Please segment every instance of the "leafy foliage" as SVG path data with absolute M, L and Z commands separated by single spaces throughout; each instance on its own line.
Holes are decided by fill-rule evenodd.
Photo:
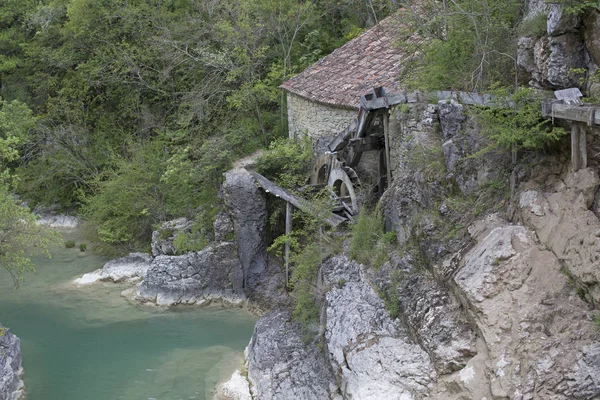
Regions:
M 524 36 L 534 36 L 541 37 L 547 33 L 547 17 L 548 17 L 546 13 L 538 13 L 532 17 L 524 20 L 520 23 L 518 27 L 518 31 L 519 35 Z
M 550 126 L 541 115 L 541 103 L 542 99 L 533 89 L 520 88 L 517 92 L 511 95 L 507 89 L 498 89 L 494 92 L 495 100 L 491 107 L 483 107 L 479 109 L 478 114 L 483 133 L 492 140 L 494 146 L 506 149 L 540 149 L 552 142 L 557 140 L 566 133 L 563 128 Z
M 272 141 L 286 136 L 285 99 L 278 86 L 284 80 L 331 51 L 395 9 L 395 2 L 342 0 L 299 1 L 295 0 L 154 1 L 82 0 L 9 0 L 0 4 L 0 94 L 8 101 L 0 106 L 8 113 L 27 111 L 18 104 L 28 104 L 30 119 L 19 118 L 28 134 L 1 137 L 7 144 L 3 162 L 18 164 L 18 192 L 31 203 L 59 203 L 64 206 L 84 205 L 90 229 L 97 240 L 123 248 L 145 246 L 151 225 L 173 214 L 209 213 L 215 208 L 223 171 L 231 166 L 232 160 L 269 146 Z M 149 166 L 150 159 L 137 153 L 152 148 L 157 166 Z M 0 130 L 4 120 L 0 114 Z
M 516 30 L 519 19 L 522 0 L 455 0 L 447 2 L 432 0 L 424 1 L 410 1 L 404 11 L 406 24 L 405 40 L 400 45 L 408 52 L 414 55 L 412 63 L 404 69 L 408 83 L 416 89 L 435 90 L 446 88 L 469 90 L 482 90 L 499 81 L 507 85 L 514 81 L 516 74 Z M 421 40 L 407 40 L 414 37 L 415 31 Z
M 553 0 L 554 3 L 564 4 L 566 12 L 572 14 L 580 14 L 584 12 L 593 8 L 600 8 L 600 0 Z
M 301 139 L 282 139 L 274 141 L 266 152 L 257 159 L 256 166 L 258 172 L 266 176 L 282 187 L 290 189 L 294 189 L 304 185 L 309 174 L 313 159 L 312 147 L 310 139 L 306 135 Z
M 288 284 L 288 289 L 292 291 L 291 295 L 294 300 L 293 318 L 300 323 L 307 340 L 311 339 L 315 325 L 318 321 L 321 302 L 325 289 L 317 285 L 317 277 L 323 261 L 333 254 L 340 251 L 340 242 L 343 238 L 324 221 L 331 211 L 331 198 L 329 193 L 325 190 L 312 196 L 310 200 L 313 205 L 310 213 L 298 211 L 294 214 L 294 230 L 288 235 L 279 236 L 267 250 L 282 257 L 285 244 L 289 244 L 290 250 L 291 275 Z
M 49 256 L 48 247 L 52 244 L 57 242 L 59 235 L 36 223 L 36 218 L 29 210 L 21 205 L 9 192 L 6 183 L 0 182 L 0 266 L 10 274 L 16 286 L 24 279 L 24 273 L 34 271 L 34 266 L 30 257 L 35 254 L 43 254 Z

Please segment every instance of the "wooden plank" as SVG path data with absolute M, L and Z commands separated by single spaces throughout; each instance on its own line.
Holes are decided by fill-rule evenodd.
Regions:
M 339 151 L 347 145 L 349 139 L 354 136 L 357 128 L 357 121 L 355 118 L 349 126 L 338 134 L 328 145 L 329 150 L 333 152 Z
M 290 203 L 297 208 L 312 215 L 316 214 L 317 207 L 308 201 L 304 199 L 296 197 L 288 191 L 280 187 L 255 171 L 248 171 L 255 179 L 260 186 L 268 193 L 270 193 Z M 346 219 L 338 215 L 332 213 L 328 213 L 326 220 L 331 226 L 335 227 L 346 221 Z
M 369 111 L 375 110 L 383 108 L 387 108 L 390 106 L 389 105 L 387 97 L 382 97 L 371 100 L 365 102 L 364 108 Z
M 570 121 L 582 122 L 587 124 L 600 125 L 600 108 L 591 106 L 579 106 L 548 102 L 542 108 L 543 117 L 558 119 L 562 119 Z

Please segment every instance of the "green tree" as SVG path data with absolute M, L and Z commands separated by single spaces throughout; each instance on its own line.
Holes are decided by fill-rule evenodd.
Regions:
M 27 208 L 19 204 L 18 200 L 9 192 L 6 182 L 0 182 L 0 266 L 10 274 L 16 286 L 24 279 L 24 273 L 34 271 L 34 266 L 30 256 L 37 254 L 44 254 L 49 256 L 48 247 L 58 241 L 58 234 L 36 223 L 36 218 Z
M 17 286 L 24 277 L 24 273 L 33 270 L 34 266 L 31 260 L 31 255 L 38 253 L 48 254 L 48 246 L 57 239 L 57 235 L 37 224 L 35 216 L 10 193 L 10 187 L 13 180 L 9 166 L 19 158 L 19 148 L 27 141 L 29 132 L 35 121 L 31 111 L 26 105 L 18 101 L 7 102 L 0 99 L 0 258 L 0 267 L 8 272 Z

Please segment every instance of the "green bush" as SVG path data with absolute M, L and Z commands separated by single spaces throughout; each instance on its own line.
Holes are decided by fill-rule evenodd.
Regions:
M 82 252 L 86 252 L 87 248 L 87 244 L 83 243 L 82 242 L 79 246 L 80 251 Z
M 311 142 L 307 135 L 298 140 L 286 139 L 280 139 L 275 141 L 270 145 L 268 150 L 256 160 L 256 165 L 257 171 L 281 186 L 289 189 L 293 189 L 305 185 L 313 160 L 313 155 Z
M 543 98 L 541 94 L 532 89 L 520 88 L 512 95 L 507 88 L 496 88 L 492 93 L 495 99 L 493 105 L 489 107 L 479 107 L 477 114 L 478 119 L 482 127 L 482 133 L 491 139 L 492 144 L 477 155 L 495 148 L 502 148 L 507 150 L 530 149 L 542 149 L 548 144 L 558 140 L 562 136 L 567 133 L 564 129 L 550 125 L 541 115 L 541 103 Z
M 74 248 L 76 246 L 76 242 L 73 240 L 68 240 L 64 242 L 65 249 L 66 248 Z

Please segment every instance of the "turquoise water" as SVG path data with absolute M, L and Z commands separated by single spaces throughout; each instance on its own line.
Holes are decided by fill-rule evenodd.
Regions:
M 210 399 L 215 386 L 242 365 L 242 351 L 249 341 L 255 319 L 240 309 L 200 308 L 186 307 L 168 311 L 152 306 L 144 306 L 129 302 L 119 293 L 130 286 L 105 283 L 79 288 L 74 287 L 70 282 L 73 278 L 101 267 L 106 260 L 89 252 L 82 253 L 77 249 L 66 249 L 62 246 L 52 249 L 52 259 L 36 259 L 36 272 L 29 275 L 19 289 L 15 290 L 9 277 L 4 271 L 0 271 L 0 321 L 20 337 L 28 400 L 133 400 Z M 64 233 L 66 238 L 80 241 L 76 233 Z

